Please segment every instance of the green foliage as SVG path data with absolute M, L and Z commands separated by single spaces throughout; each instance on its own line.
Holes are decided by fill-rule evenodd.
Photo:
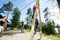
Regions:
M 54 21 L 48 21 L 46 25 L 44 22 L 42 26 L 43 28 L 43 32 L 47 34 L 55 34 L 55 29 L 54 31 L 55 25 Z
M 7 26 L 7 30 L 9 30 L 13 29 L 13 27 L 11 23 L 10 22 Z
M 32 11 L 30 7 L 27 11 L 27 15 L 32 16 Z
M 27 29 L 31 29 L 31 26 L 29 25 L 25 25 L 24 28 Z
M 29 22 L 27 21 L 29 21 L 29 17 L 26 17 L 27 24 L 27 26 Z
M 43 23 L 42 27 L 43 25 L 43 32 L 45 32 L 47 34 L 55 34 L 55 29 L 54 31 L 55 25 L 54 21 L 50 21 L 49 19 L 50 15 L 48 8 L 49 7 L 45 8 L 46 9 L 42 12 L 45 12 L 44 18 L 45 18 L 46 23 Z M 49 16 L 48 17 L 48 15 L 49 15 Z
M 47 28 L 47 24 L 46 23 L 42 23 L 42 31 L 45 33 L 47 33 L 47 30 L 46 32 Z
M 7 27 L 12 27 L 12 24 L 8 24 Z
M 2 8 L 4 11 L 11 11 L 13 7 L 13 4 L 10 0 L 8 3 L 3 5 Z
M 20 12 L 18 8 L 16 7 L 14 10 L 13 15 L 13 19 L 11 20 L 12 22 L 13 28 L 19 28 L 20 22 L 19 20 L 20 18 L 21 13 Z
M 7 15 L 7 21 L 8 19 L 9 11 L 10 13 L 13 9 L 13 4 L 10 0 L 8 3 L 3 5 L 0 9 L 0 13 L 1 12 Z
M 31 26 L 32 24 L 31 25 L 32 21 L 32 16 L 33 14 L 31 9 L 30 7 L 27 11 L 27 15 L 26 19 L 27 23 L 24 27 L 25 29 L 30 30 L 31 28 L 30 24 Z
M 7 4 L 7 10 L 10 11 L 12 10 L 13 4 L 10 0 Z
M 44 33 L 43 33 L 43 36 L 47 37 L 52 40 L 60 40 L 60 34 L 56 34 L 52 35 L 53 34 L 49 35 L 48 35 Z
M 47 22 L 49 21 L 50 14 L 48 8 L 49 7 L 45 8 L 43 12 L 46 14 L 44 14 L 45 22 Z
M 53 20 L 52 23 L 50 20 L 47 24 L 47 26 L 48 32 L 47 30 L 48 34 L 54 34 L 55 32 L 54 27 L 55 29 L 55 25 Z
M 32 11 L 30 7 L 27 11 L 27 18 L 26 16 L 27 25 L 32 23 L 32 14 L 33 16 Z
M 51 35 L 49 36 L 48 34 L 48 38 L 51 38 L 53 40 L 60 40 L 60 37 L 56 35 Z
M 30 29 L 27 29 L 24 31 L 29 32 L 30 32 Z

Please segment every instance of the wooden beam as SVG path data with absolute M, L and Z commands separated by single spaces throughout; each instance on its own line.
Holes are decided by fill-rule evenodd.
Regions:
M 33 40 L 34 34 L 35 25 L 36 15 L 37 10 L 35 9 L 38 9 L 39 20 L 40 24 L 39 22 L 40 26 L 39 24 L 40 28 L 40 38 L 42 38 L 42 23 L 41 19 L 40 10 L 39 0 L 36 0 L 36 4 L 33 9 L 33 11 L 34 15 L 32 25 L 30 37 L 30 40 Z
M 34 5 L 33 12 L 34 10 L 34 15 L 32 25 L 30 37 L 30 40 L 33 40 L 34 34 L 35 25 L 36 15 L 36 7 Z

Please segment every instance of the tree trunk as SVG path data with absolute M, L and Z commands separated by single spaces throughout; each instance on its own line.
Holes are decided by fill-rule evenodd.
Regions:
M 59 9 L 59 14 L 60 12 L 60 0 L 57 0 Z

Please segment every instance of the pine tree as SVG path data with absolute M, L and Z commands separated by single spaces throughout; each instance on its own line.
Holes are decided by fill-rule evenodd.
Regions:
M 20 18 L 21 13 L 20 12 L 18 8 L 17 7 L 14 9 L 13 16 L 12 22 L 13 28 L 19 28 L 20 22 L 19 20 Z

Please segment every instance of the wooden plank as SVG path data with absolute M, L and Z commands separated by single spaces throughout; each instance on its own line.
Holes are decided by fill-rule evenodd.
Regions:
M 34 11 L 34 19 L 33 19 L 31 31 L 30 40 L 33 40 L 34 34 L 35 25 L 36 15 L 36 9 L 35 5 L 33 9 Z
M 38 6 L 39 7 L 38 10 L 39 20 L 40 24 L 39 22 L 40 30 L 40 38 L 42 38 L 42 25 L 41 16 L 40 11 L 40 7 Z

